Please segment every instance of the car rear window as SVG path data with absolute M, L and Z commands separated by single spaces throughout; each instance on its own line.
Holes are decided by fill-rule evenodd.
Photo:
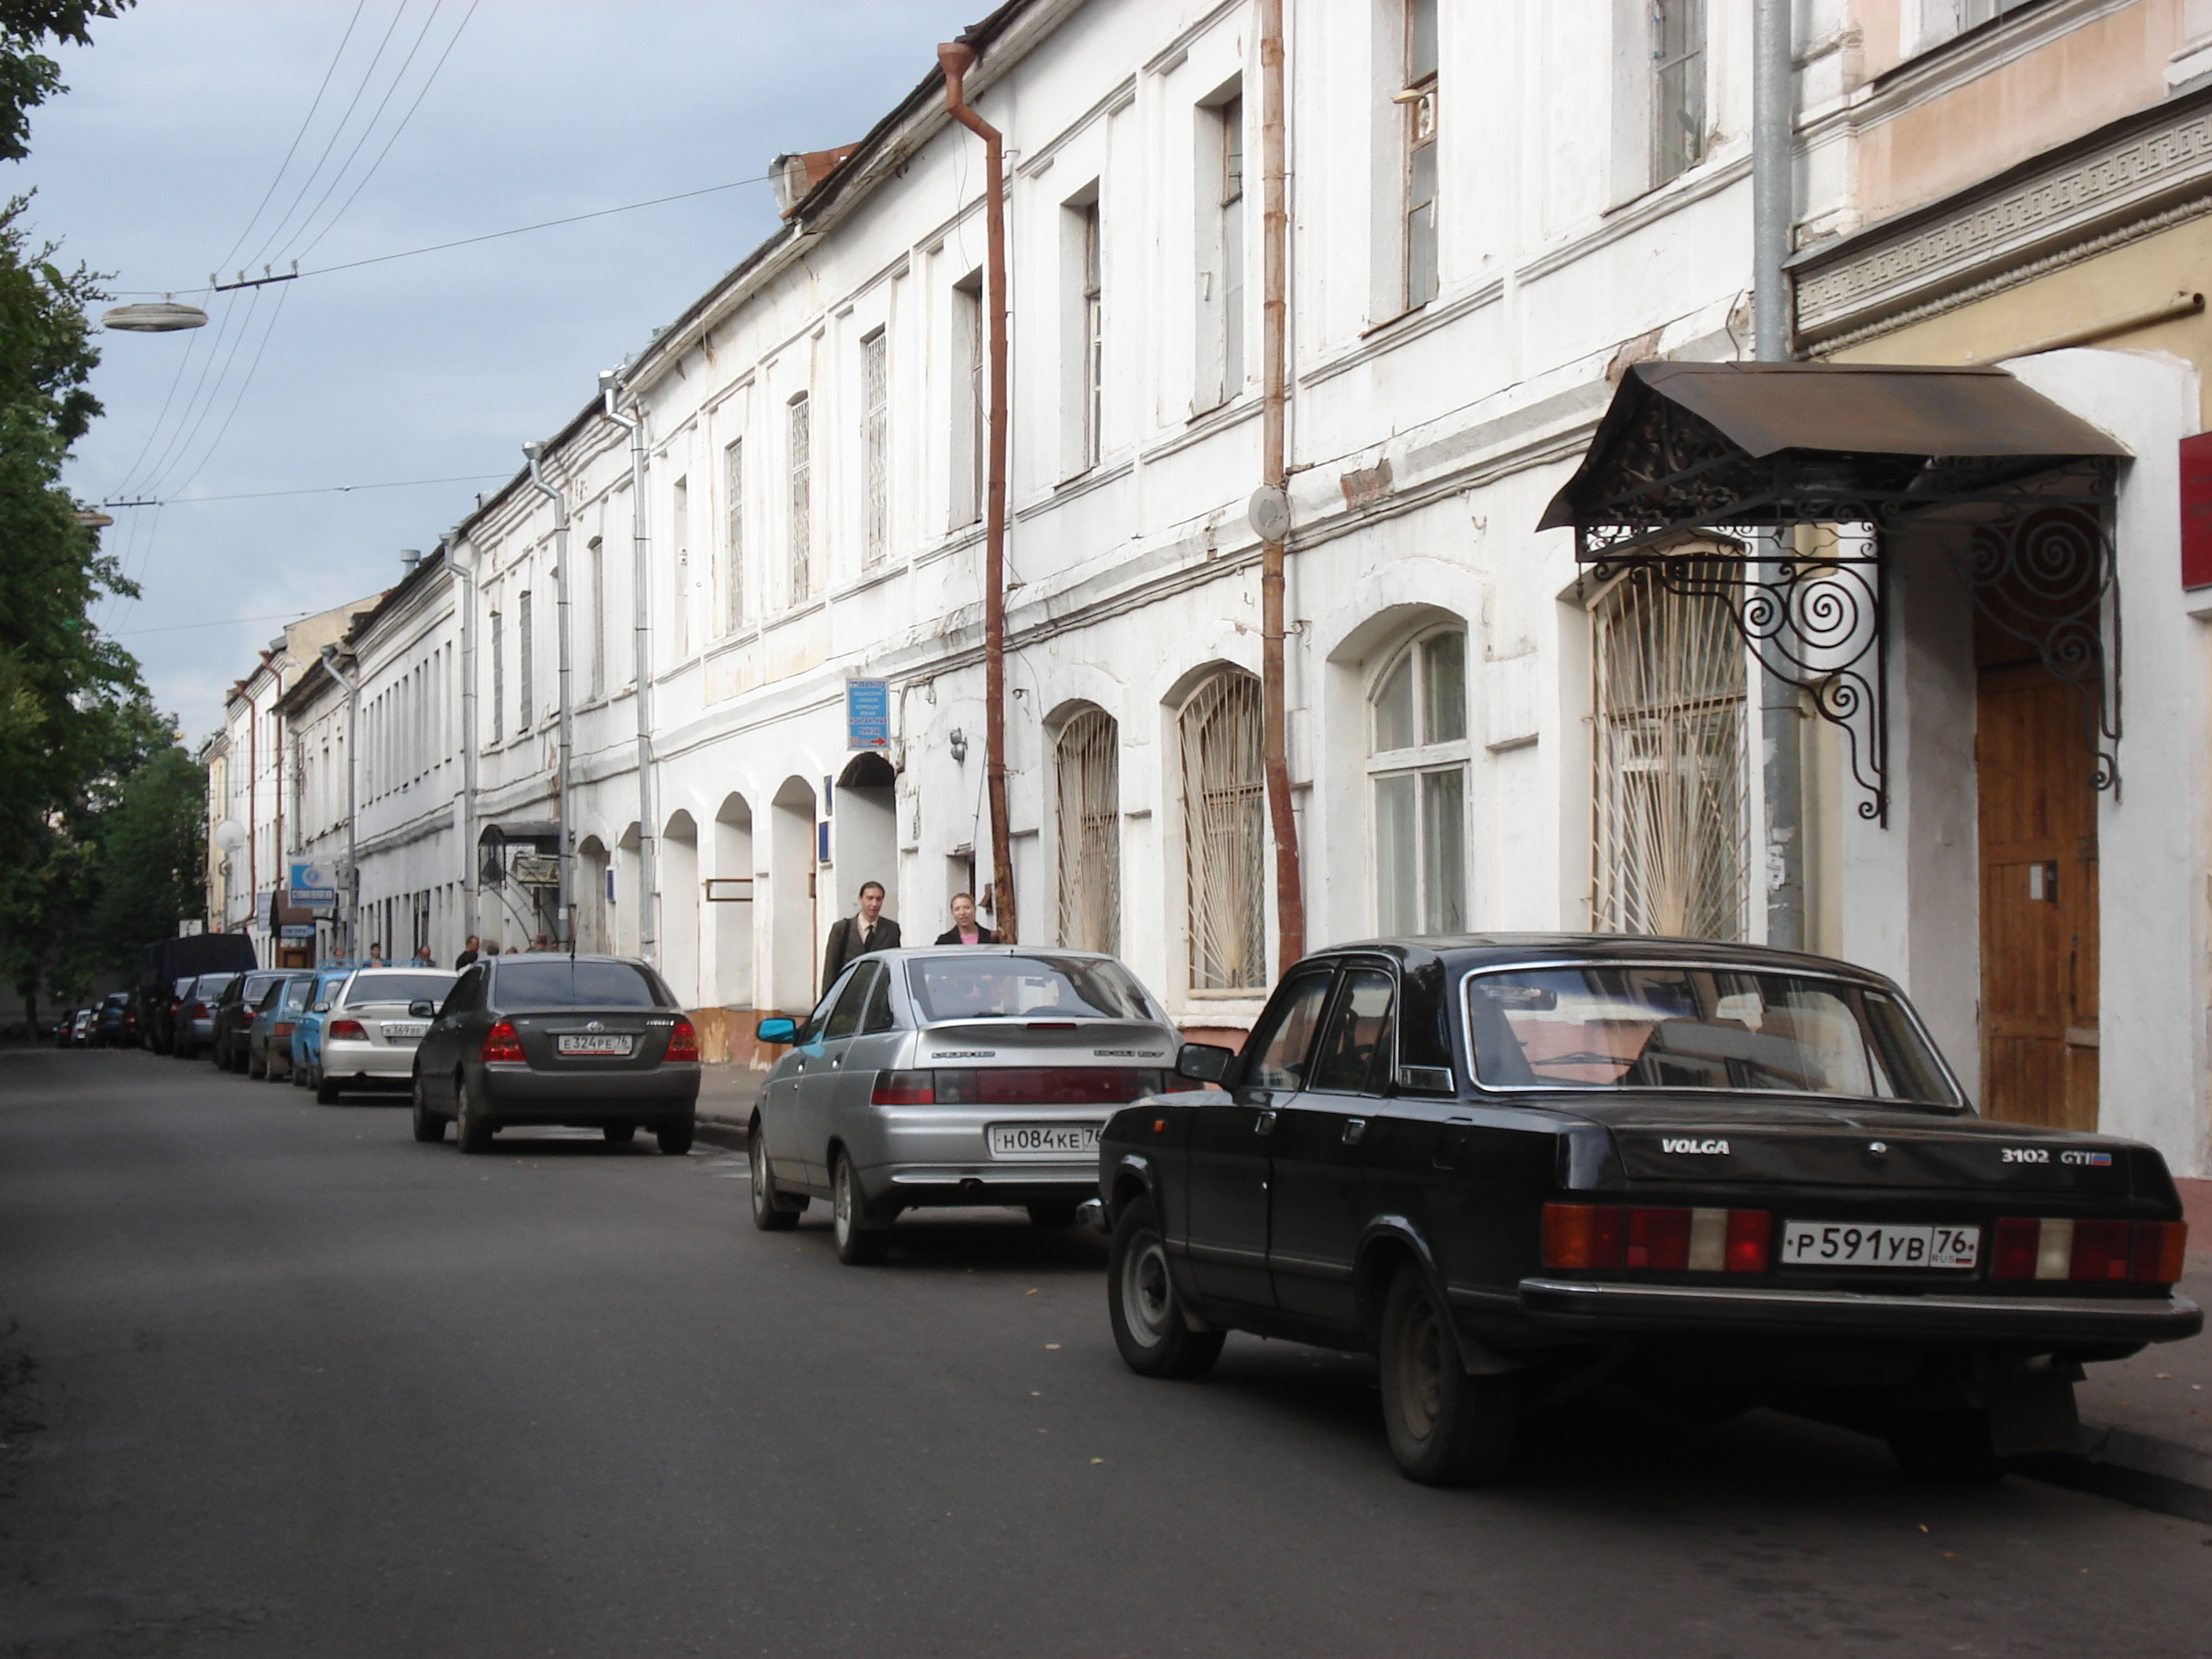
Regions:
M 218 994 L 239 976 L 234 974 L 210 974 L 199 976 L 194 986 L 194 994 L 203 1000 Z
M 358 1006 L 374 1003 L 398 1002 L 407 1003 L 418 1000 L 441 1000 L 450 989 L 455 977 L 451 973 L 391 973 L 356 975 L 345 994 L 346 1006 Z
M 1119 963 L 1107 959 L 1038 954 L 1008 955 L 969 953 L 919 957 L 908 963 L 908 988 L 926 1022 L 989 1018 L 1152 1019 L 1157 1018 L 1139 983 Z
M 610 1008 L 647 1008 L 674 1006 L 663 998 L 657 985 L 635 965 L 618 962 L 573 961 L 563 957 L 532 961 L 502 961 L 498 963 L 491 1001 L 498 1007 L 510 1009 L 581 1007 Z
M 1486 1087 L 1808 1094 L 1956 1108 L 1961 1103 L 1929 1044 L 1899 1000 L 1880 989 L 1843 980 L 1696 965 L 1591 964 L 1469 975 L 1465 982 L 1465 1010 L 1476 1079 Z

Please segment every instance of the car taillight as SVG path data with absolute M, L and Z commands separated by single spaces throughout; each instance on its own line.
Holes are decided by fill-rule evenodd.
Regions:
M 272 1022 L 272 1036 L 287 1036 L 292 1034 L 295 1026 L 290 1022 Z
M 871 1097 L 872 1105 L 928 1105 L 935 1103 L 935 1074 L 927 1070 L 880 1070 L 877 1073 Z
M 329 1029 L 328 1036 L 336 1040 L 366 1040 L 366 1030 L 361 1022 L 350 1019 L 341 1019 L 333 1023 Z
M 526 1059 L 517 1032 L 510 1022 L 503 1020 L 497 1023 L 487 1031 L 480 1048 L 479 1060 L 483 1062 L 521 1062 Z
M 191 1007 L 189 1018 L 195 1019 L 209 1018 L 209 1010 L 205 1003 L 197 1002 Z
M 665 1061 L 676 1062 L 684 1061 L 696 1062 L 700 1059 L 696 1028 L 687 1018 L 678 1018 L 672 1032 L 664 1057 Z
M 1767 1267 L 1771 1217 L 1765 1211 L 1702 1208 L 1548 1204 L 1542 1212 L 1543 1264 L 1554 1268 L 1629 1268 L 1707 1273 L 1764 1273 Z
M 2173 1284 L 2181 1275 L 2187 1231 L 2185 1222 L 2132 1224 L 2120 1220 L 2010 1217 L 1997 1221 L 1990 1258 L 1991 1278 L 1998 1279 Z

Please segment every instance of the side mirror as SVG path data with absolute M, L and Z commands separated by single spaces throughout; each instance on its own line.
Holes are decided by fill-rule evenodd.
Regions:
M 1237 1058 L 1236 1051 L 1218 1046 L 1199 1043 L 1183 1043 L 1178 1050 L 1175 1069 L 1179 1076 L 1210 1084 L 1219 1084 L 1228 1076 Z
M 409 1017 L 415 1018 L 428 1018 L 434 1017 L 437 1006 L 428 999 L 416 999 L 409 1004 Z
M 797 1033 L 798 1024 L 794 1019 L 784 1017 L 774 1017 L 759 1021 L 756 1029 L 756 1039 L 763 1043 L 789 1044 Z
M 309 1012 L 315 1013 L 324 1013 L 329 1011 L 331 1005 L 327 1000 L 319 1000 L 311 1005 Z

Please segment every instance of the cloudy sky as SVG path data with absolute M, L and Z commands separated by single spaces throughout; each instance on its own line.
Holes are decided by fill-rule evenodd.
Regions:
M 36 189 L 32 226 L 125 291 L 168 291 L 210 307 L 209 328 L 167 335 L 106 333 L 94 386 L 107 413 L 78 449 L 70 484 L 84 500 L 161 499 L 162 508 L 117 508 L 106 543 L 144 586 L 140 601 L 105 605 L 97 619 L 137 654 L 156 696 L 195 743 L 220 721 L 222 694 L 285 620 L 387 586 L 402 547 L 429 548 L 489 484 L 515 470 L 521 440 L 554 431 L 592 394 L 595 380 L 769 233 L 775 212 L 764 182 L 574 224 L 208 298 L 208 273 L 299 260 L 302 272 L 758 176 L 772 155 L 856 139 L 934 66 L 933 46 L 988 9 L 992 0 L 143 0 L 120 20 L 95 23 L 94 46 L 60 53 L 70 91 L 35 116 L 28 161 L 0 165 L 0 191 Z M 425 479 L 466 480 L 343 493 L 267 494 Z

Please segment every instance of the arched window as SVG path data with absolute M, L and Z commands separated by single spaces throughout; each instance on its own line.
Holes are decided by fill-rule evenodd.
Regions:
M 1384 670 L 1372 695 L 1370 769 L 1373 800 L 1378 930 L 1385 935 L 1456 933 L 1467 929 L 1467 830 L 1468 756 L 1464 630 L 1452 627 L 1431 632 L 1409 643 Z
M 1595 926 L 1603 931 L 1730 939 L 1742 938 L 1747 898 L 1744 648 L 1722 597 L 1700 588 L 1702 567 L 1685 567 L 1692 574 L 1667 582 L 1649 568 L 1634 569 L 1600 599 L 1594 611 Z
M 1063 945 L 1115 954 L 1119 949 L 1119 886 L 1120 824 L 1117 722 L 1102 710 L 1091 708 L 1075 715 L 1060 732 L 1056 750 L 1059 939 Z
M 1179 716 L 1188 888 L 1190 988 L 1198 991 L 1259 991 L 1266 986 L 1263 862 L 1265 830 L 1261 692 L 1256 677 L 1226 669 L 1207 679 L 1185 703 Z

